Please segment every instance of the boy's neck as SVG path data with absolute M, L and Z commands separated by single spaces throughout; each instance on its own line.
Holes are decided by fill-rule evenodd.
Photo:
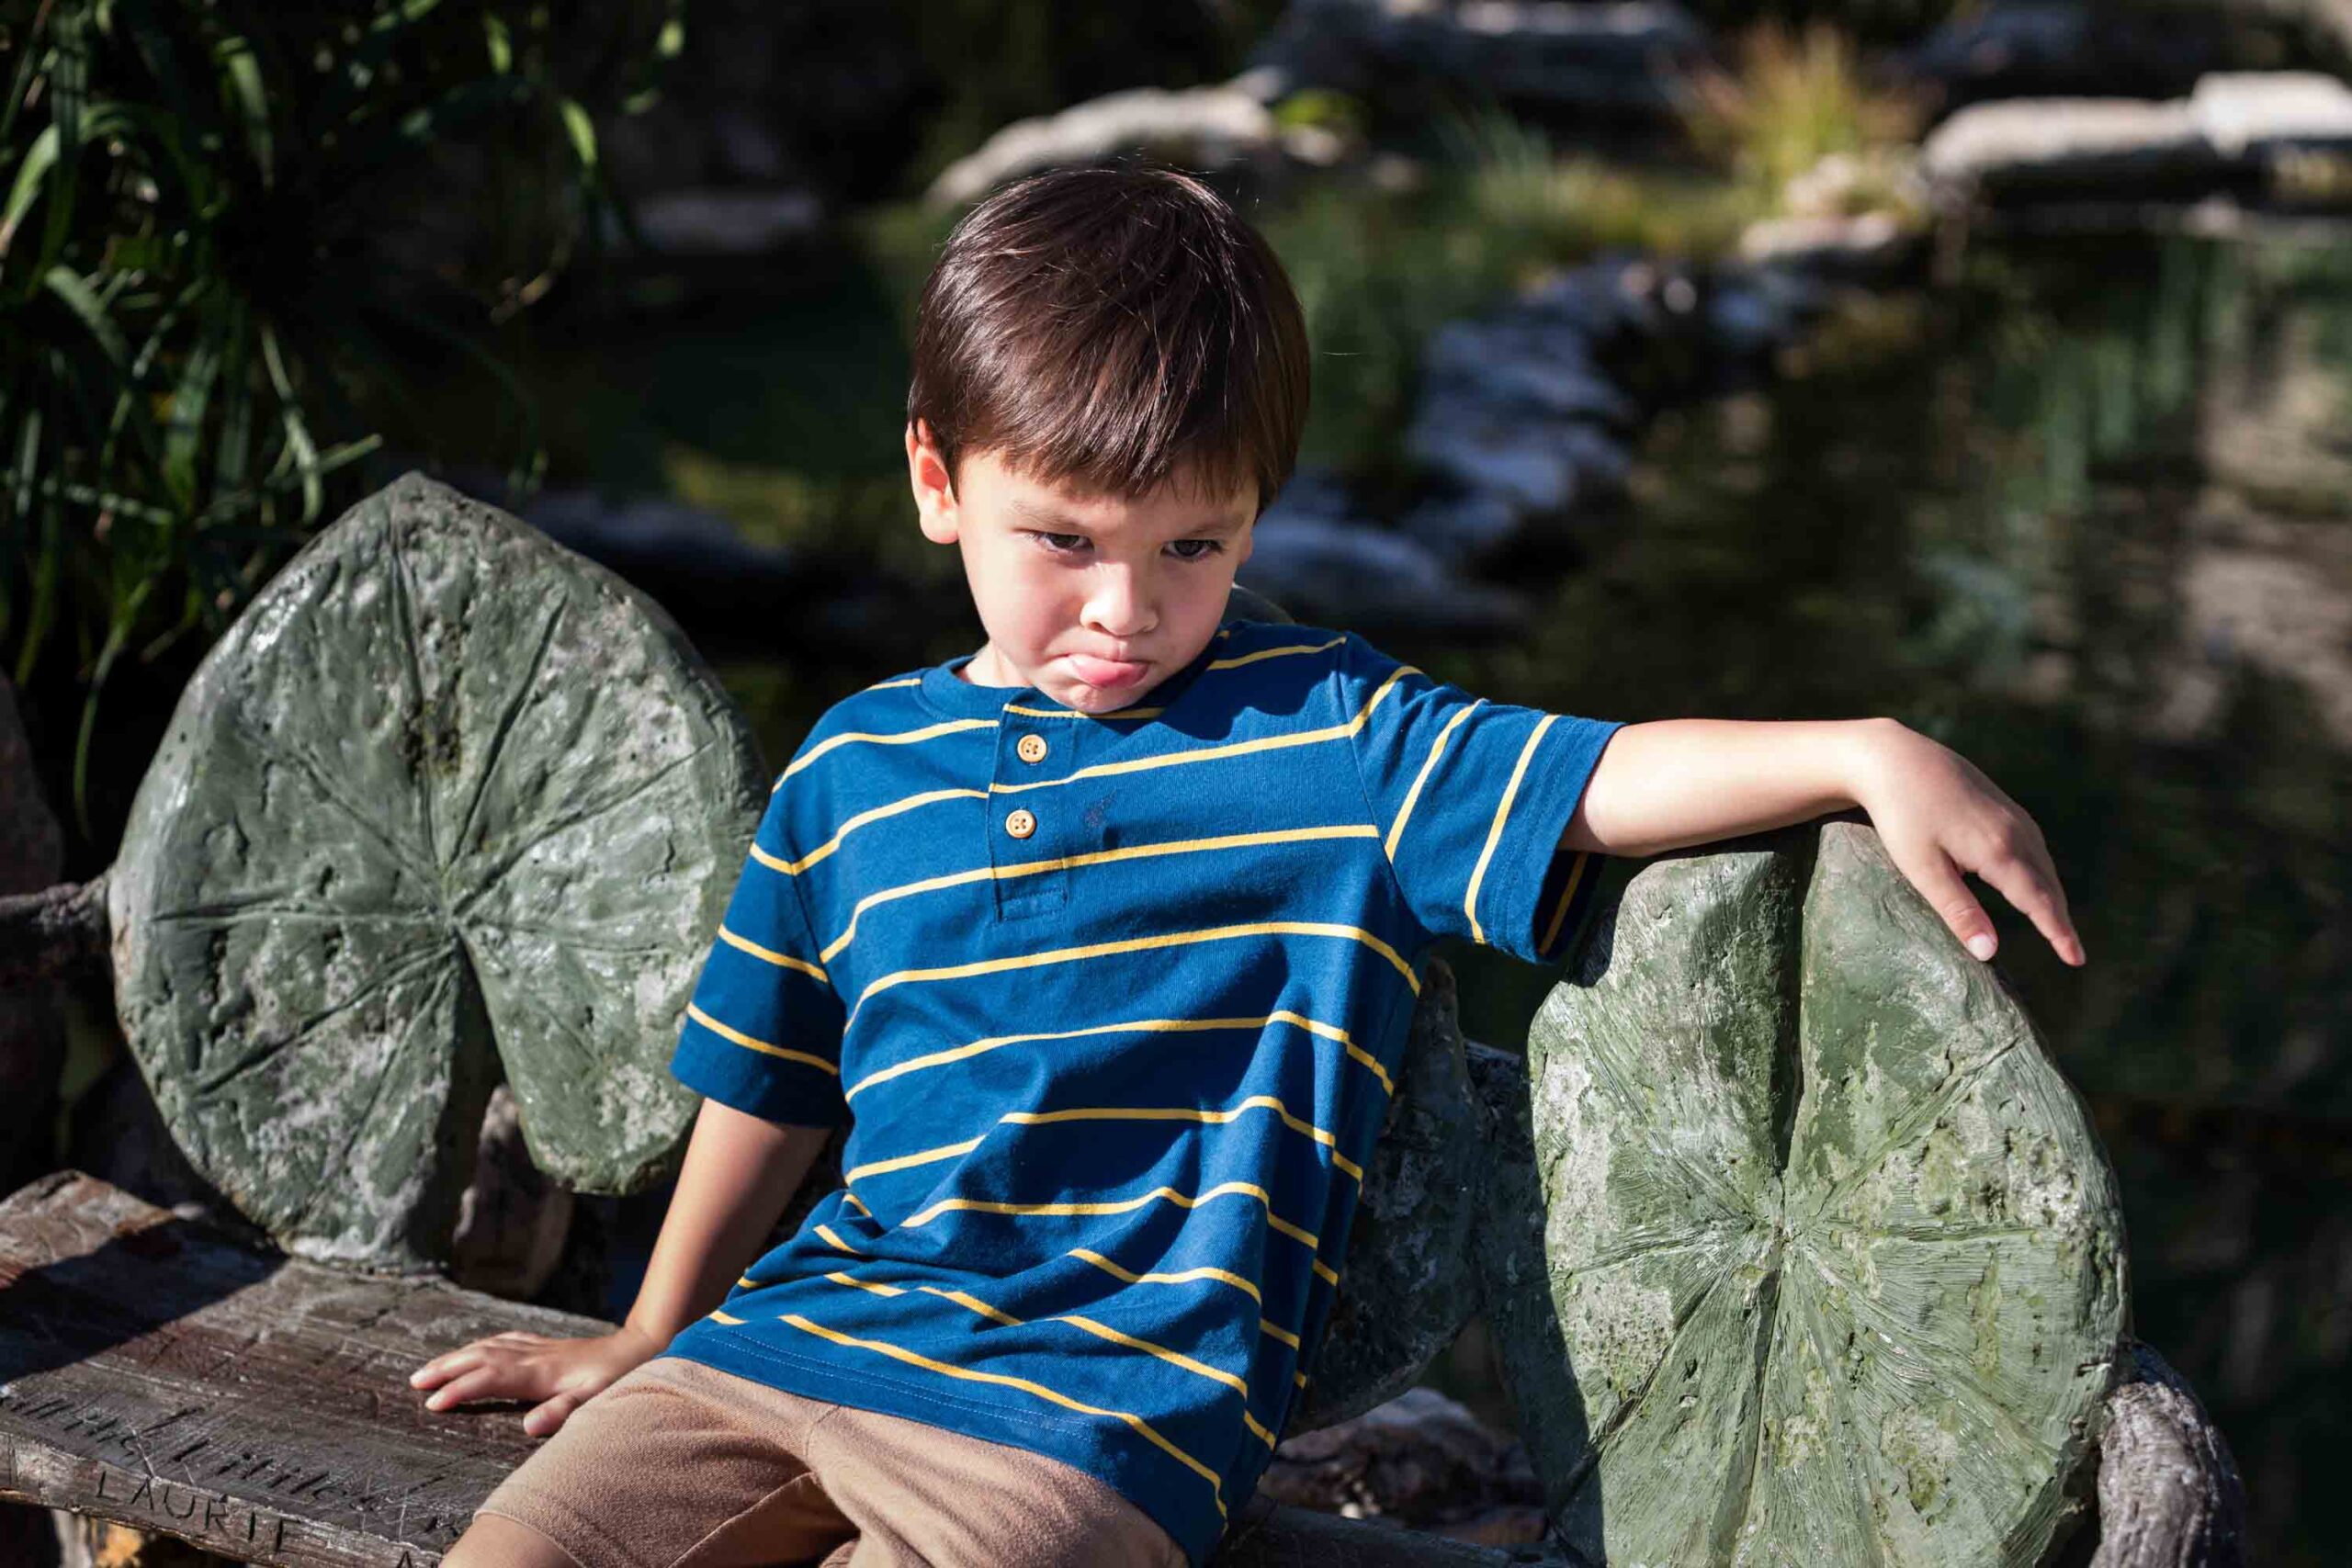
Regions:
M 953 671 L 958 679 L 974 685 L 1023 689 L 1030 683 L 1020 679 L 1017 673 L 1005 665 L 990 643 L 985 644 L 965 663 Z

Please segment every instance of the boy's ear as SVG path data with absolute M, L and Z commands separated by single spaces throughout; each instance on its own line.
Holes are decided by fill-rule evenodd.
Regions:
M 919 511 L 919 524 L 926 538 L 940 544 L 955 543 L 958 536 L 953 486 L 944 464 L 933 443 L 927 422 L 914 419 L 907 423 L 905 440 L 912 493 Z

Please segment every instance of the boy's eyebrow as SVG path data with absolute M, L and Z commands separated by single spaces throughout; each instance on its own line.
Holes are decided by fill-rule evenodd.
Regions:
M 1082 531 L 1089 526 L 1083 520 L 1064 513 L 1048 506 L 1040 506 L 1016 498 L 1009 501 L 1009 508 L 1031 522 L 1061 529 Z M 1228 515 L 1212 519 L 1189 528 L 1179 537 L 1228 536 L 1238 532 L 1243 523 Z

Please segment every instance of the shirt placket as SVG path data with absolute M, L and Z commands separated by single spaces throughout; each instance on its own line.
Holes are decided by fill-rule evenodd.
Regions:
M 998 872 L 994 884 L 998 919 L 1012 920 L 1061 908 L 1068 899 L 1068 867 L 1036 870 L 1023 869 L 1073 854 L 1077 826 L 1069 811 L 1057 809 L 1068 792 L 1047 786 L 1068 778 L 1078 763 L 1082 721 L 1023 711 L 1023 705 L 1007 704 L 999 727 L 989 811 L 985 822 L 989 863 Z

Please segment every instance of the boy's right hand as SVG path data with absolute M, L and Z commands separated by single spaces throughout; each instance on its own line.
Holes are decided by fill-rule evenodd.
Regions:
M 410 1375 L 413 1387 L 436 1390 L 424 1401 L 428 1408 L 442 1409 L 473 1399 L 511 1399 L 540 1402 L 524 1416 L 524 1431 L 534 1438 L 553 1435 L 582 1403 L 665 1348 L 644 1331 L 627 1325 L 609 1335 L 582 1338 L 559 1338 L 512 1330 L 476 1341 L 429 1360 Z

